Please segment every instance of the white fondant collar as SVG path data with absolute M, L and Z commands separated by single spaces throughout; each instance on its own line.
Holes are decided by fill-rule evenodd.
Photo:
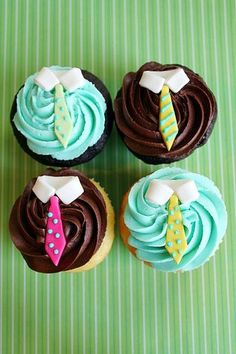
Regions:
M 189 203 L 194 201 L 198 199 L 199 193 L 196 185 L 193 180 L 168 180 L 154 179 L 151 181 L 145 196 L 146 199 L 155 204 L 164 205 L 170 198 L 175 192 L 181 202 L 182 203 Z
M 164 84 L 167 84 L 170 89 L 175 93 L 179 91 L 190 81 L 184 70 L 182 68 L 178 68 L 176 69 L 169 70 L 163 71 L 144 71 L 140 80 L 139 85 L 148 89 L 154 92 L 155 93 L 159 93 L 161 90 Z
M 86 82 L 86 80 L 83 75 L 80 69 L 78 68 L 73 68 L 69 70 L 53 70 L 49 68 L 45 67 L 43 67 L 34 78 L 35 83 L 45 91 L 49 91 L 53 89 L 58 83 L 62 84 L 65 89 L 69 91 L 74 91 L 78 88 L 80 88 L 84 86 Z
M 79 197 L 84 191 L 84 190 L 78 177 L 74 176 L 50 176 L 44 175 L 38 177 L 35 184 L 32 189 L 38 198 L 44 203 L 48 202 L 51 197 L 56 194 L 64 204 L 69 204 Z

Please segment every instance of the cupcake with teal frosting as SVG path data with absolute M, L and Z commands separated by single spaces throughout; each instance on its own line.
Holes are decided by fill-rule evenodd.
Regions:
M 120 212 L 120 230 L 123 241 L 130 251 L 140 260 L 158 270 L 167 272 L 190 271 L 199 267 L 209 260 L 218 248 L 225 234 L 227 226 L 227 211 L 220 192 L 213 182 L 207 177 L 178 168 L 164 168 L 138 180 L 124 196 Z
M 11 112 L 11 122 L 14 133 L 19 143 L 22 147 L 31 157 L 44 164 L 54 166 L 62 166 L 67 167 L 86 162 L 90 160 L 102 150 L 111 132 L 113 123 L 113 112 L 111 98 L 109 93 L 102 81 L 88 71 L 82 70 L 75 68 L 53 66 L 48 68 L 44 67 L 38 72 L 28 77 L 23 85 L 18 92 L 14 100 Z

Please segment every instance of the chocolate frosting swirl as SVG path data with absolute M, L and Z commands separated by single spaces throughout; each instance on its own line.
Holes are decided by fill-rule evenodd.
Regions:
M 146 162 L 155 163 L 165 163 L 179 160 L 193 152 L 196 147 L 205 143 L 213 128 L 216 117 L 217 107 L 215 98 L 201 77 L 186 67 L 179 65 L 164 65 L 154 62 L 145 63 L 137 72 L 130 72 L 125 75 L 122 87 L 115 100 L 115 107 L 116 125 L 127 147 L 137 156 Z M 176 116 L 179 131 L 174 143 L 170 151 L 168 151 L 159 131 L 159 99 L 158 95 L 147 89 L 140 86 L 139 82 L 144 71 L 163 71 L 177 68 L 182 67 L 190 80 L 178 93 L 170 92 Z
M 47 219 L 47 214 L 49 203 L 43 203 L 37 198 L 32 190 L 37 178 L 32 179 L 25 188 L 23 193 L 16 201 L 13 207 L 10 217 L 9 226 L 12 239 L 15 245 L 22 254 L 30 268 L 36 271 L 46 273 L 53 273 L 77 268 L 87 263 L 100 246 L 105 234 L 107 223 L 107 215 L 105 202 L 100 192 L 90 180 L 83 174 L 75 170 L 67 169 L 63 169 L 56 171 L 52 169 L 47 169 L 43 175 L 56 176 L 78 176 L 84 189 L 84 193 L 70 204 L 66 205 L 60 202 L 61 214 L 65 237 L 67 242 L 58 266 L 54 265 L 48 256 L 45 250 L 45 234 Z

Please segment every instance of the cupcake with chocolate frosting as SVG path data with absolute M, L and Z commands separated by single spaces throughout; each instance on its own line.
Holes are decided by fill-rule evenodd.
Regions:
M 30 268 L 38 272 L 47 273 L 54 273 L 64 271 L 83 271 L 91 269 L 101 262 L 106 257 L 110 250 L 114 239 L 114 212 L 109 197 L 101 186 L 78 171 L 69 169 L 62 169 L 58 171 L 49 168 L 44 174 L 31 180 L 26 186 L 22 194 L 16 201 L 12 209 L 9 222 L 9 227 L 12 240 L 16 247 L 21 253 Z
M 198 268 L 210 259 L 218 248 L 226 231 L 227 223 L 227 213 L 225 205 L 219 190 L 209 178 L 178 168 L 164 168 L 138 180 L 124 196 L 120 211 L 120 230 L 122 238 L 127 248 L 140 260 L 158 270 L 167 272 L 188 271 Z
M 90 160 L 102 150 L 111 132 L 113 123 L 113 112 L 110 94 L 102 82 L 90 72 L 76 68 L 53 66 L 51 67 L 42 69 L 38 72 L 28 77 L 25 82 L 16 95 L 11 110 L 11 122 L 14 133 L 19 143 L 26 153 L 38 161 L 47 165 L 63 167 L 68 167 L 86 162 Z
M 215 97 L 202 78 L 187 67 L 175 64 L 162 65 L 155 62 L 150 62 L 145 64 L 136 72 L 129 72 L 124 77 L 122 87 L 119 91 L 115 100 L 115 119 L 117 128 L 124 142 L 130 151 L 137 157 L 147 163 L 153 164 L 170 163 L 184 158 L 191 154 L 196 148 L 206 143 L 207 140 L 212 131 L 216 119 L 217 107 Z

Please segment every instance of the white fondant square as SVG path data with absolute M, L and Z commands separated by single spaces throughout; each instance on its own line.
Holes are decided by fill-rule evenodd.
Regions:
M 84 86 L 86 82 L 86 80 L 83 75 L 80 69 L 78 68 L 73 68 L 62 75 L 61 74 L 60 81 L 64 87 L 66 89 L 69 91 L 75 91 L 75 90 Z
M 35 83 L 44 90 L 46 91 L 50 91 L 51 90 L 55 87 L 55 85 L 60 83 L 60 82 L 55 74 L 49 69 L 45 67 L 40 70 L 40 71 L 36 76 L 34 79 Z

